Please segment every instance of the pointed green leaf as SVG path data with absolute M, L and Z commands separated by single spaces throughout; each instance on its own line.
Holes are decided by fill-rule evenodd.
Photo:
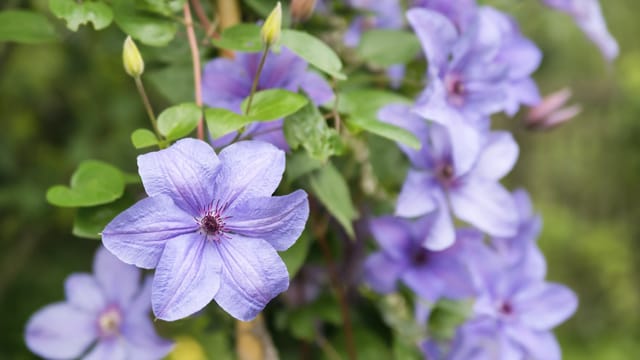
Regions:
M 139 149 L 148 147 L 158 145 L 158 139 L 155 134 L 151 131 L 147 129 L 136 129 L 131 135 L 131 141 L 133 145 L 136 149 Z
M 378 29 L 373 29 L 363 33 L 362 38 L 358 46 L 357 50 L 360 56 L 365 60 L 373 64 L 386 67 L 397 64 L 405 64 L 414 59 L 420 53 L 421 49 L 420 43 L 416 35 L 407 31 L 400 30 Z
M 310 177 L 310 185 L 312 191 L 318 199 L 337 220 L 343 227 L 349 236 L 353 239 L 354 233 L 352 222 L 359 216 L 357 211 L 352 202 L 348 185 L 344 178 L 333 165 L 329 163 Z
M 179 139 L 186 136 L 194 130 L 197 126 L 198 122 L 202 115 L 201 109 L 194 103 L 183 103 L 166 109 L 159 115 L 157 120 L 159 132 L 170 141 Z
M 73 235 L 84 238 L 95 239 L 100 239 L 100 234 L 104 228 L 113 218 L 133 204 L 135 202 L 129 197 L 125 196 L 112 203 L 93 207 L 79 208 L 75 217 L 72 231 Z
M 380 108 L 386 105 L 395 103 L 406 104 L 410 104 L 411 100 L 401 95 L 389 91 L 379 90 L 362 89 L 345 92 L 339 94 L 338 109 L 340 113 L 355 114 L 362 116 L 377 118 L 377 113 Z
M 260 35 L 260 26 L 253 24 L 239 24 L 226 29 L 221 33 L 220 38 L 212 40 L 214 45 L 221 48 L 239 51 L 250 52 L 255 52 L 260 51 L 263 47 L 262 41 Z
M 0 12 L 0 42 L 8 41 L 31 44 L 51 42 L 57 40 L 57 36 L 53 27 L 49 21 L 44 15 L 34 12 L 19 10 L 9 10 Z
M 290 91 L 279 89 L 267 89 L 269 90 L 258 91 L 254 95 L 249 113 L 247 115 L 255 121 L 269 121 L 279 119 L 294 113 L 303 107 L 308 103 L 308 99 L 302 95 Z M 245 110 L 248 104 L 249 96 L 242 103 L 242 109 Z
M 72 0 L 49 0 L 49 7 L 53 14 L 57 17 L 65 20 L 69 29 L 73 31 L 77 31 L 80 25 L 86 25 L 91 22 L 95 30 L 100 30 L 109 26 L 113 20 L 113 11 L 108 5 L 101 1 L 89 1 L 79 2 Z
M 288 29 L 282 30 L 280 44 L 288 48 L 295 53 L 320 70 L 340 80 L 346 79 L 346 75 L 341 72 L 342 68 L 342 62 L 336 53 L 327 45 L 322 41 L 311 35 L 305 32 Z
M 404 144 L 412 148 L 417 149 L 421 148 L 420 140 L 412 133 L 400 127 L 368 117 L 360 117 L 356 115 L 353 115 L 346 118 L 347 125 L 351 128 L 362 129 L 375 134 Z
M 229 133 L 238 130 L 254 121 L 254 120 L 249 117 L 235 113 L 229 110 L 221 108 L 205 108 L 205 116 L 208 129 L 212 137 L 216 139 Z
M 46 196 L 48 202 L 54 205 L 62 207 L 83 207 L 99 205 L 109 203 L 121 197 L 125 188 L 125 180 L 121 171 L 115 167 L 105 162 L 93 160 L 88 160 L 81 163 L 71 178 L 71 186 L 59 185 L 55 185 L 49 189 Z
M 127 34 L 144 44 L 151 46 L 165 46 L 173 39 L 177 31 L 177 25 L 175 21 L 170 19 L 139 11 L 136 9 L 135 2 L 130 0 L 113 0 L 114 19 L 117 25 Z
M 279 253 L 288 270 L 290 278 L 294 278 L 297 273 L 304 263 L 308 253 L 311 243 L 311 238 L 309 234 L 305 231 L 301 236 L 295 243 L 295 244 L 285 251 Z

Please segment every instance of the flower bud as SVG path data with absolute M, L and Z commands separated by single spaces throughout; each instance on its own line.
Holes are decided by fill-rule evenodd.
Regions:
M 261 32 L 261 36 L 263 40 L 269 47 L 279 39 L 281 32 L 282 14 L 281 5 L 279 1 L 276 6 L 272 11 L 265 21 L 262 27 Z
M 579 105 L 565 106 L 572 94 L 570 89 L 565 88 L 551 94 L 542 99 L 539 104 L 532 107 L 529 111 L 525 119 L 525 124 L 527 128 L 534 130 L 550 130 L 570 120 L 581 112 L 581 108 Z
M 137 47 L 129 35 L 124 42 L 123 51 L 123 63 L 125 71 L 131 76 L 135 78 L 140 76 L 144 71 L 144 62 L 140 53 Z
M 293 20 L 297 22 L 301 22 L 307 20 L 312 14 L 314 10 L 316 4 L 316 0 L 292 0 L 290 8 L 290 12 Z

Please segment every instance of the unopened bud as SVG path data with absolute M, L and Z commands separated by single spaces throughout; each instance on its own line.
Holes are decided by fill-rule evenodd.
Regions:
M 281 5 L 279 1 L 276 6 L 269 15 L 262 26 L 261 33 L 262 40 L 269 46 L 276 42 L 279 38 L 281 33 L 282 15 Z
M 316 0 L 292 0 L 290 7 L 290 12 L 293 20 L 297 22 L 301 22 L 307 20 L 312 14 L 314 10 L 316 4 Z
M 132 38 L 129 35 L 124 42 L 123 51 L 123 63 L 125 71 L 131 76 L 135 78 L 140 76 L 144 71 L 144 62 L 140 53 Z
M 579 105 L 565 106 L 572 94 L 570 89 L 566 88 L 544 97 L 541 102 L 530 109 L 525 119 L 525 124 L 529 129 L 536 130 L 550 130 L 570 120 L 581 112 L 581 108 Z

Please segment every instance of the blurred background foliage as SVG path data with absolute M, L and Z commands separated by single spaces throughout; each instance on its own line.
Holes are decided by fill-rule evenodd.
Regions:
M 640 2 L 629 0 L 608 0 L 601 2 L 611 30 L 620 43 L 621 55 L 612 65 L 605 64 L 599 53 L 566 16 L 549 11 L 534 0 L 486 1 L 512 13 L 520 20 L 524 32 L 540 45 L 546 57 L 535 77 L 544 94 L 568 86 L 574 91 L 573 101 L 582 104 L 584 111 L 567 125 L 547 133 L 535 133 L 524 130 L 519 119 L 499 119 L 497 125 L 514 131 L 521 145 L 521 158 L 507 181 L 512 188 L 523 187 L 530 191 L 535 205 L 543 217 L 544 225 L 540 243 L 549 261 L 549 280 L 565 283 L 579 293 L 580 305 L 577 314 L 557 330 L 566 359 L 628 359 L 640 351 L 640 284 L 640 244 L 640 126 L 640 22 L 635 18 L 640 11 Z M 63 299 L 63 281 L 70 272 L 89 271 L 97 242 L 70 235 L 73 211 L 48 206 L 43 196 L 50 185 L 67 182 L 71 173 L 83 159 L 107 160 L 126 171 L 134 172 L 136 151 L 130 144 L 129 134 L 148 123 L 131 79 L 121 70 L 122 33 L 114 27 L 98 33 L 86 28 L 74 34 L 66 30 L 62 21 L 55 21 L 61 41 L 45 45 L 0 44 L 0 308 L 4 311 L 0 324 L 0 359 L 32 359 L 23 342 L 23 330 L 28 317 L 43 305 Z M 183 31 L 179 31 L 173 46 L 177 51 L 172 60 L 156 49 L 141 48 L 149 63 L 149 92 L 157 112 L 192 89 Z M 48 13 L 46 0 L 3 0 L 0 9 L 29 8 Z M 190 337 L 180 341 L 179 350 L 192 354 L 201 351 Z M 201 343 L 229 348 L 224 338 L 214 336 Z M 170 61 L 181 71 L 163 72 L 163 63 Z M 207 326 L 196 322 L 188 326 Z M 159 84 L 172 84 L 165 89 Z

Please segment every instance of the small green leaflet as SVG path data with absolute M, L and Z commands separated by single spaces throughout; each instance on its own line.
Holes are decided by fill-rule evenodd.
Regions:
M 201 109 L 194 103 L 185 103 L 176 105 L 164 110 L 158 117 L 157 122 L 159 131 L 167 140 L 171 141 L 179 139 L 186 136 L 194 130 L 197 126 L 198 122 L 202 115 Z
M 44 15 L 34 12 L 19 10 L 9 10 L 0 12 L 0 42 L 9 41 L 30 44 L 44 43 L 56 41 L 58 38 L 54 28 L 49 21 Z
M 320 70 L 339 80 L 346 80 L 346 75 L 341 72 L 343 64 L 337 54 L 327 45 L 322 41 L 315 37 L 305 32 L 288 29 L 284 29 L 282 33 L 280 41 L 281 45 L 286 47 Z
M 122 172 L 117 168 L 105 162 L 94 160 L 88 160 L 81 163 L 72 176 L 70 187 L 63 185 L 56 185 L 48 189 L 46 196 L 48 202 L 54 205 L 62 207 L 86 207 L 104 204 L 112 202 L 119 198 L 123 195 L 125 187 L 125 178 Z
M 100 239 L 100 234 L 108 223 L 120 213 L 133 204 L 134 200 L 127 196 L 125 196 L 112 203 L 93 207 L 86 207 L 78 209 L 75 217 L 72 231 L 73 235 L 84 238 L 95 239 Z
M 259 91 L 254 94 L 250 110 L 247 116 L 251 118 L 255 121 L 267 121 L 279 119 L 294 113 L 303 107 L 308 103 L 308 99 L 302 95 L 290 91 L 279 89 L 270 89 Z M 249 96 L 242 101 L 241 109 L 246 110 L 249 98 Z
M 332 164 L 329 163 L 321 169 L 310 176 L 310 185 L 312 191 L 318 199 L 339 222 L 351 238 L 355 236 L 352 222 L 358 218 L 359 214 L 352 202 L 348 185 L 344 178 Z
M 136 149 L 139 149 L 153 146 L 158 145 L 158 139 L 155 134 L 151 131 L 147 129 L 136 129 L 131 135 L 131 141 L 133 145 Z
M 226 49 L 247 52 L 255 52 L 260 51 L 263 47 L 262 41 L 260 35 L 260 26 L 253 24 L 239 24 L 232 27 L 225 29 L 221 34 L 219 39 L 212 40 L 213 44 L 218 47 Z
M 109 26 L 113 20 L 114 15 L 112 10 L 108 5 L 101 1 L 89 1 L 79 2 L 72 0 L 49 0 L 49 7 L 52 13 L 57 17 L 65 20 L 68 28 L 72 31 L 77 31 L 80 26 L 92 23 L 95 30 L 101 30 Z
M 324 118 L 315 105 L 310 102 L 306 106 L 295 113 L 285 118 L 284 125 L 284 133 L 287 141 L 291 148 L 295 150 L 299 147 L 303 147 L 307 152 L 311 158 L 325 162 L 330 156 L 341 153 L 343 149 L 340 137 L 335 129 L 329 128 Z

